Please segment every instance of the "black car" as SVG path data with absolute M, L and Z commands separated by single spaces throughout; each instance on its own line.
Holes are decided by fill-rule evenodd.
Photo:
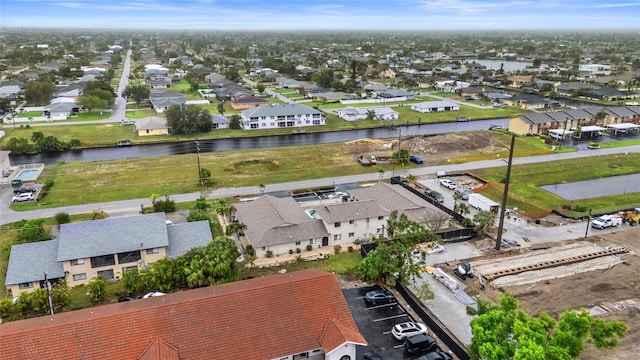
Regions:
M 438 350 L 437 351 L 431 352 L 422 356 L 419 357 L 418 360 L 451 360 L 453 359 L 451 355 L 445 352 Z
M 423 164 L 423 159 L 420 157 L 416 155 L 411 155 L 410 157 L 410 161 L 415 163 L 418 164 Z
M 141 298 L 141 296 L 137 295 L 123 295 L 118 298 L 118 302 L 124 302 L 129 301 L 136 300 Z
M 364 360 L 382 360 L 382 358 L 377 352 L 373 351 L 372 352 L 368 352 L 364 354 Z
M 442 203 L 445 201 L 444 196 L 440 193 L 436 191 L 432 190 L 428 190 L 430 191 L 426 191 L 426 195 L 431 198 L 438 202 Z
M 372 290 L 374 291 L 367 292 L 364 298 L 365 302 L 370 305 L 375 305 L 388 303 L 395 302 L 395 298 L 393 294 L 386 290 Z
M 36 192 L 36 190 L 35 188 L 27 187 L 21 187 L 13 190 L 14 195 L 18 195 L 24 193 L 32 193 Z
M 410 336 L 405 339 L 404 344 L 406 351 L 412 354 L 419 354 L 433 351 L 437 348 L 437 343 L 435 339 L 429 335 L 423 334 L 416 335 Z

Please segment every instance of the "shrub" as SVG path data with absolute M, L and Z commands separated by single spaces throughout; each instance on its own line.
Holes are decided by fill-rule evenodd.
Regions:
M 301 249 L 300 248 L 296 248 L 296 253 L 299 254 L 301 253 Z
M 348 252 L 351 253 L 354 251 L 354 247 L 353 246 L 349 246 L 348 248 Z
M 54 185 L 54 181 L 50 179 L 48 180 L 46 180 L 40 192 L 37 197 L 37 201 L 42 201 L 47 195 L 49 191 L 53 186 Z
M 335 254 L 339 254 L 340 253 L 342 249 L 341 245 L 338 244 L 333 247 L 334 251 Z
M 308 251 L 311 251 L 313 248 L 311 244 L 309 244 L 306 246 L 306 250 Z
M 166 195 L 165 200 L 157 200 L 153 201 L 153 206 L 154 212 L 163 212 L 168 213 L 175 212 L 176 210 L 176 205 L 175 201 L 171 200 Z
M 245 250 L 248 256 L 255 256 L 255 250 L 251 244 L 250 244 L 245 247 Z
M 293 254 L 293 250 L 291 249 L 290 248 L 288 252 L 290 253 L 288 254 Z
M 272 258 L 273 256 L 273 252 L 270 250 L 267 251 L 265 256 L 268 258 Z
M 70 216 L 68 213 L 64 212 L 59 212 L 54 215 L 54 218 L 57 224 L 61 225 L 62 224 L 70 223 L 71 221 Z

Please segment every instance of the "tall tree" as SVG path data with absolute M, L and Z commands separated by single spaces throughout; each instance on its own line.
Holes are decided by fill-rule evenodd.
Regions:
M 229 120 L 229 128 L 232 129 L 237 130 L 241 130 L 242 128 L 241 122 L 241 118 L 239 115 L 235 114 L 231 116 Z
M 175 105 L 166 110 L 166 117 L 173 134 L 187 134 L 201 132 L 210 132 L 212 128 L 211 114 L 208 111 L 195 105 Z
M 471 359 L 496 360 L 510 359 L 519 360 L 568 360 L 577 358 L 584 350 L 583 345 L 585 341 L 591 341 L 599 348 L 614 348 L 617 344 L 617 338 L 625 335 L 627 326 L 624 322 L 618 321 L 606 322 L 602 320 L 592 318 L 586 310 L 564 312 L 557 321 L 543 312 L 537 317 L 531 317 L 518 308 L 516 300 L 507 293 L 502 296 L 499 305 L 493 306 L 482 300 L 478 300 L 478 312 L 470 308 L 470 313 L 478 316 L 471 321 L 472 339 L 468 348 Z
M 123 94 L 124 96 L 133 98 L 138 108 L 144 100 L 149 98 L 150 90 L 149 88 L 143 85 L 137 84 L 131 84 L 126 87 Z
M 44 81 L 42 82 L 32 82 L 28 84 L 25 90 L 25 97 L 28 103 L 38 106 L 48 104 L 52 97 L 54 90 L 54 86 L 52 82 L 48 81 Z
M 84 108 L 90 113 L 93 109 L 99 108 L 97 109 L 103 109 L 107 107 L 107 102 L 103 99 L 95 95 L 85 94 L 78 98 L 78 104 Z

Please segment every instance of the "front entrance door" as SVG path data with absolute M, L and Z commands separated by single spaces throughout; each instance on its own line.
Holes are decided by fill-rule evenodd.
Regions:
M 329 244 L 328 237 L 323 237 L 322 242 L 322 246 L 325 247 L 323 246 L 328 246 Z

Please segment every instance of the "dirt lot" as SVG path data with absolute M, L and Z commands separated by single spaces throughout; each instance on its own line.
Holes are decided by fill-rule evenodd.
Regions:
M 466 155 L 471 152 L 480 153 L 489 152 L 493 152 L 498 149 L 504 149 L 503 144 L 498 141 L 487 132 L 470 132 L 468 133 L 444 134 L 432 136 L 417 136 L 402 138 L 400 147 L 407 150 L 412 154 L 420 155 L 425 162 L 425 165 L 437 165 L 450 158 Z M 397 150 L 398 141 L 395 139 L 391 141 L 387 141 L 380 139 L 360 139 L 346 143 L 350 146 L 349 150 L 354 156 L 365 155 L 373 155 L 390 156 L 392 152 Z
M 605 319 L 618 319 L 626 322 L 628 326 L 628 333 L 613 352 L 605 352 L 597 351 L 589 344 L 580 359 L 587 360 L 604 358 L 611 359 L 637 359 L 640 351 L 640 307 L 622 306 L 625 300 L 634 300 L 640 303 L 640 259 L 637 254 L 640 254 L 640 228 L 589 238 L 588 240 L 600 246 L 617 245 L 624 245 L 633 252 L 625 257 L 626 262 L 615 266 L 607 270 L 595 270 L 567 277 L 548 280 L 526 285 L 508 287 L 502 290 L 490 286 L 480 291 L 478 281 L 467 279 L 464 284 L 469 285 L 468 295 L 477 295 L 496 302 L 505 290 L 517 298 L 521 307 L 529 314 L 536 315 L 543 311 L 556 316 L 567 310 L 584 308 L 588 309 L 600 304 L 613 311 L 599 317 Z M 487 258 L 521 254 L 516 249 L 506 252 L 488 254 Z M 477 245 L 482 246 L 486 241 L 480 240 Z M 453 263 L 448 270 L 453 273 Z

